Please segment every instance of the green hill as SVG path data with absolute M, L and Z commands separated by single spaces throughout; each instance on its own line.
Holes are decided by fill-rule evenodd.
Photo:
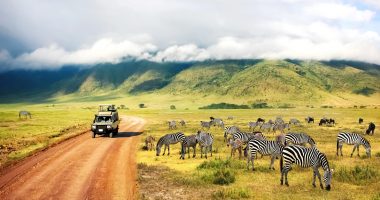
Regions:
M 146 61 L 130 61 L 117 64 L 102 64 L 83 69 L 76 66 L 66 67 L 56 71 L 41 70 L 32 72 L 23 70 L 4 72 L 0 74 L 0 102 L 47 101 L 55 101 L 61 97 L 69 96 L 73 101 L 77 98 L 91 99 L 90 97 L 102 96 L 101 100 L 113 97 L 154 95 L 185 96 L 202 98 L 217 102 L 220 96 L 227 101 L 236 101 L 240 103 L 255 102 L 268 102 L 274 104 L 290 103 L 295 104 L 322 104 L 345 105 L 356 104 L 375 105 L 379 104 L 380 78 L 380 66 L 358 62 L 342 61 L 321 62 L 315 61 L 283 60 L 223 60 L 188 63 L 158 63 Z

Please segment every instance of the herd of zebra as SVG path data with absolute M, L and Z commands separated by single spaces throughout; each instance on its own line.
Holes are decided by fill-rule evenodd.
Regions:
M 327 190 L 331 190 L 331 181 L 333 169 L 331 169 L 328 161 L 326 155 L 319 150 L 314 139 L 306 133 L 292 132 L 284 133 L 284 129 L 290 129 L 290 124 L 299 125 L 300 121 L 296 119 L 292 119 L 286 124 L 281 117 L 265 122 L 263 118 L 258 118 L 256 122 L 248 122 L 249 132 L 244 132 L 237 126 L 224 126 L 224 121 L 210 116 L 210 121 L 201 121 L 201 130 L 198 130 L 195 135 L 186 136 L 181 132 L 163 135 L 158 141 L 156 147 L 156 156 L 160 156 L 162 146 L 165 146 L 163 155 L 168 151 L 167 155 L 170 155 L 170 144 L 181 143 L 181 154 L 180 159 L 185 159 L 186 151 L 188 155 L 190 159 L 190 148 L 193 148 L 193 157 L 196 157 L 196 145 L 199 144 L 201 151 L 201 158 L 205 155 L 206 160 L 208 152 L 212 154 L 212 148 L 214 141 L 214 136 L 205 130 L 209 130 L 211 126 L 216 126 L 224 129 L 224 140 L 231 149 L 230 157 L 234 157 L 236 150 L 239 150 L 239 160 L 242 156 L 242 151 L 247 159 L 247 169 L 249 169 L 251 162 L 253 172 L 255 169 L 254 164 L 254 160 L 258 153 L 263 156 L 271 156 L 269 168 L 274 170 L 274 162 L 276 158 L 280 158 L 281 185 L 283 185 L 285 178 L 285 185 L 289 186 L 287 177 L 288 173 L 292 168 L 293 163 L 305 168 L 311 167 L 313 170 L 313 181 L 312 185 L 316 188 L 316 177 L 318 177 L 321 189 L 323 189 L 322 179 L 318 169 L 321 167 L 324 171 L 323 180 Z M 342 150 L 343 144 L 354 145 L 351 155 L 351 158 L 356 150 L 359 157 L 359 146 L 363 145 L 366 151 L 367 157 L 371 158 L 371 146 L 368 140 L 362 135 L 355 133 L 341 132 L 337 135 L 336 152 L 336 156 L 343 156 Z M 270 129 L 274 132 L 279 129 L 281 133 L 275 137 L 275 140 L 270 140 L 265 137 L 261 131 Z M 371 122 L 366 132 L 368 135 L 371 131 L 373 136 L 375 128 L 375 124 Z M 168 121 L 169 129 L 176 129 L 176 125 L 175 121 Z M 304 120 L 308 123 L 314 122 L 313 117 L 308 117 Z M 331 123 L 335 123 L 334 119 L 322 119 Z M 180 121 L 181 126 L 186 126 L 185 120 Z M 260 131 L 254 131 L 258 126 Z M 148 146 L 147 139 L 145 144 Z

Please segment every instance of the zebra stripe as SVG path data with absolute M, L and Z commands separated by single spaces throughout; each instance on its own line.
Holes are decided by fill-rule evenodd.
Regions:
M 211 123 L 212 122 L 204 121 L 199 121 L 201 122 L 201 126 L 202 130 L 204 128 L 210 129 Z
M 248 144 L 248 149 L 247 164 L 247 168 L 249 171 L 249 163 L 251 160 L 252 164 L 252 168 L 253 172 L 255 170 L 254 165 L 254 158 L 257 152 L 258 152 L 262 155 L 269 155 L 271 156 L 271 160 L 269 168 L 274 170 L 274 166 L 273 166 L 275 158 L 278 156 L 281 156 L 282 151 L 284 147 L 279 141 L 271 141 L 265 140 L 251 139 Z
M 169 145 L 171 144 L 175 144 L 179 142 L 181 142 L 185 139 L 185 135 L 181 132 L 176 132 L 178 133 L 168 134 L 167 134 L 163 136 L 158 140 L 156 148 L 156 156 L 160 156 L 159 155 L 161 151 L 161 147 L 164 145 L 165 145 L 164 152 L 162 155 L 165 155 L 166 149 L 167 147 L 168 149 L 168 155 L 170 155 L 170 149 Z
M 370 144 L 368 140 L 359 134 L 353 133 L 342 132 L 337 135 L 337 151 L 336 155 L 338 156 L 339 148 L 340 150 L 341 156 L 343 156 L 342 151 L 343 144 L 345 143 L 349 145 L 354 145 L 353 152 L 352 150 L 351 157 L 352 157 L 355 150 L 356 148 L 357 150 L 357 154 L 359 157 L 359 146 L 362 145 L 365 147 L 366 151 L 366 155 L 369 157 L 371 157 L 371 148 Z
M 227 141 L 227 138 L 230 133 L 231 135 L 241 130 L 236 126 L 227 126 L 223 129 L 225 130 L 224 135 L 224 141 Z
M 233 140 L 237 140 L 238 139 L 244 143 L 244 144 L 248 143 L 248 142 L 251 138 L 255 138 L 257 134 L 261 134 L 259 135 L 261 136 L 265 139 L 266 139 L 262 134 L 261 132 L 257 132 L 249 133 L 239 131 L 237 132 L 232 134 L 232 136 Z
M 196 137 L 196 139 L 199 144 L 201 148 L 201 157 L 202 159 L 203 155 L 204 152 L 205 156 L 207 160 L 207 155 L 208 151 L 210 151 L 212 157 L 212 145 L 214 140 L 214 136 L 213 138 L 212 134 L 199 131 L 198 130 Z
M 196 146 L 197 142 L 196 137 L 195 135 L 189 135 L 191 136 L 186 136 L 182 143 L 181 154 L 180 160 L 185 158 L 186 150 L 187 147 L 188 157 L 189 159 L 190 157 L 190 147 L 194 148 L 193 149 L 193 159 L 196 155 Z
M 312 146 L 315 146 L 316 144 L 313 138 L 305 133 L 289 133 L 285 135 L 285 145 L 288 145 L 290 143 L 297 145 L 306 145 L 304 144 L 308 143 Z
M 320 186 L 323 190 L 323 186 L 320 173 L 319 172 L 319 167 L 322 167 L 324 171 L 324 182 L 326 186 L 326 190 L 330 190 L 331 186 L 332 170 L 330 169 L 328 161 L 326 155 L 320 152 L 315 146 L 310 148 L 305 147 L 296 145 L 292 145 L 284 148 L 282 152 L 282 156 L 280 160 L 281 174 L 281 185 L 283 185 L 283 180 L 285 175 L 285 185 L 289 186 L 287 177 L 288 173 L 292 168 L 291 165 L 294 163 L 300 166 L 305 168 L 312 167 L 313 169 L 313 180 L 312 184 L 315 188 L 316 175 L 319 178 Z

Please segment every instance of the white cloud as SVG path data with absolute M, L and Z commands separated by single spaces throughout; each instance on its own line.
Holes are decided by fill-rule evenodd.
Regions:
M 323 2 L 325 3 L 317 3 L 310 5 L 305 8 L 306 13 L 319 17 L 320 17 L 332 20 L 356 21 L 360 22 L 363 21 L 369 21 L 375 16 L 375 12 L 368 10 L 360 10 L 357 8 L 353 6 L 339 3 L 327 3 Z
M 159 51 L 155 56 L 151 58 L 151 60 L 159 62 L 172 61 L 170 62 L 182 61 L 186 61 L 184 62 L 191 61 L 202 61 L 210 58 L 210 56 L 208 52 L 204 49 L 199 48 L 194 44 L 189 44 L 180 46 L 177 45 L 171 46 L 166 49 L 162 51 Z

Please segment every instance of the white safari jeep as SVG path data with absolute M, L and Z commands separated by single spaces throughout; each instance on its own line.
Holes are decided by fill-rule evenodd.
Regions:
M 98 114 L 95 114 L 95 117 L 91 128 L 92 132 L 92 137 L 95 138 L 96 134 L 103 135 L 108 135 L 112 138 L 114 136 L 118 133 L 118 126 L 120 122 L 117 110 L 115 106 L 116 105 L 108 104 L 101 104 L 100 106 L 99 104 L 99 109 Z

